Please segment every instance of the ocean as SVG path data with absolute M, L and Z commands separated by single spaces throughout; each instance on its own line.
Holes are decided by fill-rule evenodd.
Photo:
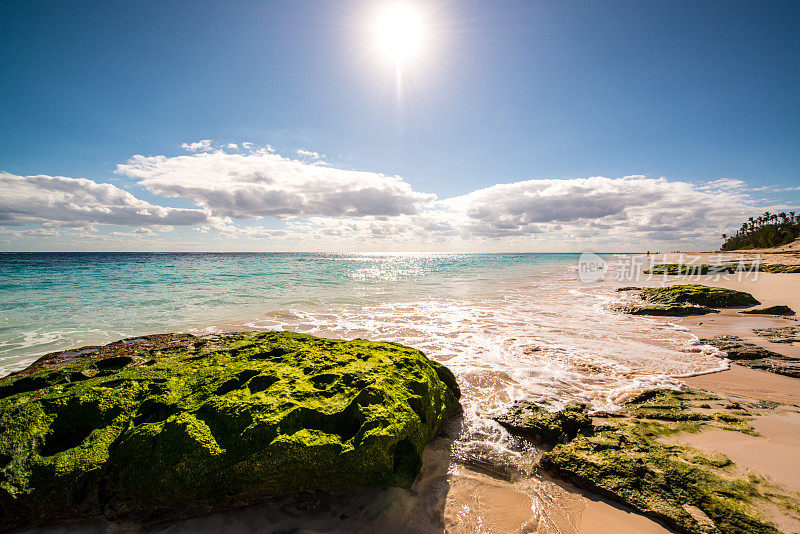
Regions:
M 678 387 L 681 377 L 726 367 L 713 348 L 702 345 L 687 329 L 666 320 L 616 313 L 612 305 L 631 297 L 615 288 L 633 284 L 612 267 L 605 280 L 586 284 L 579 279 L 578 254 L 326 254 L 302 253 L 0 253 L 0 375 L 22 368 L 44 353 L 158 332 L 183 331 L 198 334 L 246 329 L 292 330 L 328 337 L 394 341 L 414 347 L 448 366 L 457 375 L 463 394 L 464 417 L 450 448 L 454 457 L 525 468 L 531 456 L 490 418 L 516 399 L 529 399 L 557 407 L 572 401 L 584 402 L 594 410 L 613 410 L 630 394 L 652 387 Z

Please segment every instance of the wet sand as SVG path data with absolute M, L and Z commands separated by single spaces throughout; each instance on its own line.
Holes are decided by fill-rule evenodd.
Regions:
M 688 386 L 749 399 L 765 400 L 794 405 L 800 405 L 800 380 L 762 371 L 750 369 L 733 363 L 729 371 L 687 378 L 683 380 Z M 800 441 L 800 432 L 796 437 Z
M 654 534 L 673 532 L 664 525 L 643 515 L 624 505 L 584 491 L 561 481 L 552 479 L 545 475 L 515 482 L 505 482 L 465 468 L 458 468 L 451 478 L 445 511 L 445 525 L 444 532 L 458 534 L 472 534 L 478 532 L 511 533 L 564 534 Z
M 729 456 L 741 471 L 757 474 L 792 491 L 800 491 L 800 414 L 789 407 L 800 405 L 800 380 L 731 364 L 730 370 L 682 379 L 687 385 L 736 398 L 773 401 L 789 405 L 768 416 L 757 417 L 752 424 L 761 437 L 721 430 L 676 436 L 671 440 L 711 452 L 721 452 Z M 552 532 L 624 534 L 670 532 L 666 527 L 621 505 L 579 490 L 567 484 L 542 478 L 540 482 L 543 490 L 552 495 L 550 524 L 536 524 L 532 530 L 523 530 L 515 520 L 486 530 L 496 532 Z M 753 328 L 769 328 L 799 325 L 796 317 L 745 315 L 736 310 L 724 310 L 718 314 L 672 320 L 690 329 L 692 333 L 701 338 L 724 334 L 735 335 L 779 353 L 800 357 L 800 345 L 771 342 L 753 332 Z M 785 304 L 800 313 L 800 275 L 759 273 L 757 277 L 747 277 L 741 280 L 733 276 L 726 279 L 713 276 L 697 276 L 688 281 L 679 277 L 656 277 L 646 285 L 694 283 L 746 291 L 752 294 L 766 306 Z M 800 522 L 774 510 L 764 511 L 784 531 L 797 533 Z M 498 491 L 487 509 L 500 505 L 500 512 L 515 499 Z M 770 259 L 769 263 L 799 263 L 796 258 L 785 255 Z M 447 529 L 453 532 L 472 532 L 476 530 Z M 528 507 L 525 501 L 519 508 Z M 709 256 L 700 260 L 709 262 Z

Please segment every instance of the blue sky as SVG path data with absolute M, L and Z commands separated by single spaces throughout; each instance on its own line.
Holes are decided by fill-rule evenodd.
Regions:
M 283 249 L 303 238 L 303 248 L 319 248 L 319 226 L 306 227 L 305 233 L 243 235 L 238 229 L 257 227 L 279 231 L 308 224 L 364 226 L 335 246 L 344 249 L 426 249 L 421 227 L 448 224 L 458 248 L 484 250 L 556 250 L 565 240 L 612 250 L 618 237 L 604 228 L 626 221 L 641 232 L 619 246 L 648 248 L 653 241 L 676 246 L 712 246 L 712 237 L 760 208 L 788 209 L 798 205 L 800 177 L 800 5 L 796 2 L 530 2 L 449 1 L 420 3 L 429 36 L 423 55 L 406 67 L 402 96 L 398 97 L 393 63 L 370 52 L 371 23 L 382 2 L 3 2 L 0 7 L 5 39 L 0 56 L 0 168 L 16 189 L 16 205 L 3 207 L 6 236 L 0 242 L 7 249 L 160 248 L 179 239 L 189 248 L 215 248 L 232 240 L 247 249 Z M 347 211 L 292 206 L 281 212 L 220 208 L 218 197 L 164 183 L 162 178 L 118 171 L 135 155 L 191 158 L 193 176 L 203 176 L 202 165 L 221 165 L 206 156 L 234 142 L 242 159 L 222 163 L 274 172 L 280 156 L 307 165 L 399 177 L 414 207 L 395 209 L 397 183 L 370 185 L 369 203 L 379 203 L 388 189 L 390 198 L 382 208 L 356 206 Z M 53 188 L 17 181 L 36 174 L 111 183 L 145 203 L 164 208 L 206 210 L 205 224 L 174 224 L 168 215 L 158 221 L 96 218 L 61 220 L 52 215 L 23 217 L 25 198 Z M 710 221 L 701 232 L 664 241 L 668 207 L 684 186 L 699 188 L 698 202 Z M 547 179 L 565 180 L 555 188 L 589 215 L 539 216 L 552 202 L 519 207 L 514 195 L 549 197 Z M 737 209 L 722 213 L 702 189 L 721 180 Z M 338 191 L 348 198 L 364 189 L 363 182 L 334 173 L 323 181 L 345 180 Z M 183 150 L 181 144 L 212 139 L 211 149 Z M 674 215 L 686 225 L 697 224 L 699 213 Z M 608 176 L 611 186 L 573 181 Z M 493 185 L 522 183 L 528 186 L 509 187 L 500 199 Z M 244 141 L 267 152 L 259 156 L 241 148 Z M 295 193 L 318 183 L 318 179 L 293 185 Z M 298 155 L 297 150 L 317 151 L 324 159 Z M 645 200 L 656 195 L 664 202 L 648 208 Z M 401 220 L 425 215 L 425 222 Z M 385 237 L 373 238 L 376 224 Z M 667 186 L 650 183 L 664 176 Z

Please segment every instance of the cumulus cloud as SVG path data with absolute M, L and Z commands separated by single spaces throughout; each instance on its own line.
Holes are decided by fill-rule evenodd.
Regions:
M 130 226 L 192 225 L 210 222 L 208 213 L 198 209 L 182 209 L 159 206 L 136 198 L 130 193 L 110 184 L 98 183 L 90 180 L 47 175 L 19 176 L 0 171 L 0 225 L 15 226 L 38 224 L 45 226 L 80 227 L 96 224 L 108 224 Z
M 248 219 L 266 216 L 280 218 L 318 215 L 335 217 L 394 216 L 417 213 L 423 205 L 435 199 L 434 195 L 416 192 L 400 177 L 371 172 L 353 171 L 324 167 L 286 158 L 262 148 L 248 154 L 232 154 L 221 151 L 173 157 L 134 155 L 127 163 L 118 165 L 116 172 L 134 179 L 157 195 L 188 199 L 209 210 L 214 216 Z
M 156 195 L 192 202 L 199 208 L 172 208 L 145 201 L 114 185 L 57 176 L 19 176 L 0 172 L 0 235 L 16 238 L 97 234 L 97 225 L 128 226 L 132 230 L 108 233 L 112 238 L 147 239 L 178 226 L 193 226 L 205 244 L 216 239 L 228 246 L 240 240 L 250 243 L 280 243 L 313 249 L 352 248 L 458 250 L 529 250 L 633 247 L 656 242 L 665 248 L 717 246 L 722 232 L 728 232 L 753 213 L 788 211 L 798 208 L 758 199 L 744 181 L 725 178 L 706 182 L 687 182 L 637 175 L 615 178 L 536 179 L 496 185 L 438 201 L 434 195 L 416 191 L 399 176 L 332 168 L 317 151 L 297 150 L 297 159 L 282 157 L 269 146 L 258 147 L 248 142 L 217 145 L 211 139 L 183 144 L 190 154 L 175 156 L 134 156 L 115 170 Z
M 753 209 L 739 182 L 719 181 L 703 184 L 630 176 L 621 178 L 594 177 L 583 179 L 555 180 L 531 180 L 493 186 L 443 201 L 441 206 L 461 217 L 463 230 L 478 236 L 501 237 L 539 233 L 543 224 L 553 223 L 566 228 L 613 229 L 618 232 L 651 234 L 674 239 L 679 232 L 700 232 L 716 234 L 719 227 L 739 218 Z
M 181 146 L 185 150 L 193 152 L 202 151 L 207 151 L 211 150 L 212 146 L 212 141 L 208 139 L 204 139 L 196 142 L 192 142 L 188 143 L 184 142 Z
M 24 237 L 57 237 L 61 234 L 57 231 L 49 228 L 38 228 L 27 230 L 10 230 L 6 228 L 0 228 L 0 235 L 19 238 Z
M 324 156 L 315 151 L 309 151 L 307 150 L 299 149 L 296 153 L 302 157 L 305 157 L 313 159 L 318 159 Z
M 566 180 L 532 180 L 494 186 L 456 197 L 430 203 L 417 213 L 388 217 L 335 217 L 315 216 L 286 220 L 281 234 L 271 229 L 249 228 L 243 232 L 234 225 L 226 229 L 226 236 L 267 239 L 285 237 L 294 242 L 324 247 L 338 243 L 345 248 L 348 244 L 373 245 L 384 249 L 398 246 L 407 249 L 436 246 L 439 251 L 447 248 L 490 250 L 506 245 L 524 247 L 559 244 L 564 249 L 575 250 L 582 247 L 632 247 L 654 242 L 690 247 L 718 244 L 720 234 L 751 212 L 777 208 L 760 205 L 751 199 L 737 182 L 692 183 L 634 176 L 619 178 L 600 177 Z

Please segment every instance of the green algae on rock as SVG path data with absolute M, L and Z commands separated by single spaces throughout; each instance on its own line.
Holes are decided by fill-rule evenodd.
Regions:
M 739 306 L 751 306 L 760 304 L 753 296 L 748 293 L 728 289 L 692 284 L 640 289 L 639 296 L 646 302 L 642 304 L 628 304 L 616 306 L 615 311 L 632 315 L 673 316 L 677 317 L 717 313 L 716 308 L 723 308 Z
M 722 335 L 707 339 L 701 339 L 700 342 L 713 346 L 726 353 L 728 358 L 743 366 L 796 378 L 800 378 L 800 359 L 795 357 L 783 355 L 752 343 L 747 342 L 738 336 L 728 335 Z
M 786 497 L 757 477 L 738 477 L 730 459 L 719 453 L 709 455 L 687 446 L 663 444 L 656 437 L 683 432 L 698 432 L 706 425 L 721 424 L 721 428 L 744 432 L 753 431 L 741 416 L 733 427 L 718 414 L 701 414 L 689 409 L 689 401 L 714 400 L 709 395 L 692 391 L 651 390 L 632 399 L 626 408 L 612 418 L 595 419 L 593 431 L 580 433 L 572 442 L 558 445 L 542 457 L 540 466 L 555 475 L 597 493 L 628 504 L 640 512 L 661 520 L 679 531 L 694 533 L 778 533 L 777 529 L 760 515 L 755 503 L 766 501 L 779 506 Z
M 641 291 L 641 297 L 647 301 L 659 304 L 678 304 L 702 306 L 712 308 L 725 308 L 743 306 L 753 306 L 761 303 L 748 293 L 724 288 L 712 287 L 696 284 L 688 284 L 686 285 L 673 285 L 664 287 L 646 288 Z
M 543 407 L 527 401 L 516 401 L 505 414 L 494 418 L 497 422 L 514 434 L 518 434 L 533 440 L 552 445 L 559 443 L 565 443 L 573 439 L 580 433 L 590 432 L 592 428 L 592 422 L 587 414 L 585 405 L 575 403 L 569 404 L 561 410 L 552 412 Z
M 731 274 L 761 272 L 787 274 L 800 273 L 800 266 L 796 265 L 787 265 L 756 263 L 741 263 L 720 265 L 698 264 L 668 264 L 657 264 L 650 268 L 643 271 L 646 274 L 663 274 L 675 276 L 680 275 L 692 276 L 701 275 Z
M 760 270 L 765 272 L 779 274 L 795 274 L 800 273 L 800 265 L 791 265 L 769 264 L 760 264 Z
M 616 306 L 616 311 L 632 315 L 669 316 L 679 316 L 677 317 L 696 315 L 702 315 L 719 312 L 717 310 L 703 306 L 676 304 L 672 304 L 627 305 Z
M 791 344 L 800 342 L 800 327 L 796 326 L 785 326 L 787 327 L 767 328 L 763 328 L 753 329 L 753 332 L 759 336 L 764 338 L 773 343 L 780 343 Z
M 688 276 L 712 274 L 731 274 L 736 272 L 736 266 L 730 265 L 687 264 L 657 264 L 652 267 L 643 271 L 646 274 L 684 275 Z
M 796 313 L 789 307 L 785 305 L 776 305 L 772 306 L 752 309 L 739 312 L 745 314 L 756 314 L 775 315 L 792 316 Z
M 183 334 L 157 335 L 45 356 L 23 371 L 0 379 L 0 528 L 93 518 L 126 519 L 148 523 L 243 505 L 308 489 L 328 491 L 371 486 L 410 486 L 420 469 L 422 448 L 438 431 L 444 420 L 458 409 L 458 387 L 452 372 L 413 349 L 392 343 L 329 340 L 301 334 L 277 332 L 252 332 L 200 337 Z

